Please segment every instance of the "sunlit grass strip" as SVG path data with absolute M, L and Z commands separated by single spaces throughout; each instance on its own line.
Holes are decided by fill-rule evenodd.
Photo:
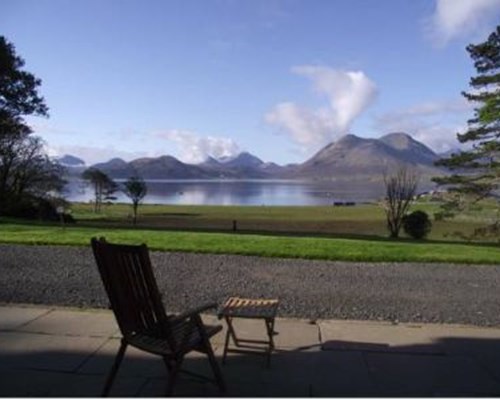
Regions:
M 429 262 L 487 264 L 500 264 L 500 248 L 493 246 L 440 243 L 384 241 L 345 239 L 273 236 L 261 235 L 213 233 L 137 230 L 127 230 L 69 227 L 63 230 L 61 227 L 8 224 L 0 224 L 0 243 L 10 243 L 40 245 L 62 245 L 89 246 L 90 237 L 103 235 L 111 241 L 126 243 L 147 243 L 151 250 L 227 254 L 254 255 L 268 257 L 276 257 L 331 260 L 386 262 Z

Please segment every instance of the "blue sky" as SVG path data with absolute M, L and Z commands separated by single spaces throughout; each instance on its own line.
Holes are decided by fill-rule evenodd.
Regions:
M 378 137 L 390 132 L 405 131 L 439 152 L 457 146 L 456 132 L 464 129 L 472 108 L 461 97 L 474 70 L 464 46 L 483 41 L 500 20 L 500 0 L 178 0 L 147 1 L 77 0 L 3 0 L 0 4 L 0 33 L 15 45 L 18 54 L 26 60 L 25 68 L 43 80 L 41 91 L 50 109 L 50 118 L 29 118 L 35 132 L 45 140 L 51 155 L 73 154 L 92 164 L 116 156 L 129 160 L 140 157 L 169 154 L 187 162 L 199 162 L 207 156 L 226 156 L 247 150 L 266 161 L 283 164 L 304 161 L 326 144 L 348 133 L 364 137 Z

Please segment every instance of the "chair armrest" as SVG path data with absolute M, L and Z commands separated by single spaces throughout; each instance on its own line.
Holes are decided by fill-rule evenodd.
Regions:
M 198 315 L 204 311 L 211 309 L 216 309 L 217 307 L 217 303 L 207 303 L 196 308 L 189 310 L 177 315 L 174 315 L 170 317 L 171 321 L 182 320 L 192 317 L 195 315 Z

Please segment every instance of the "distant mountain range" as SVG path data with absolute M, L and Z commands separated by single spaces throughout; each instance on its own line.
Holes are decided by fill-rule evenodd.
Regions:
M 211 157 L 197 165 L 183 163 L 175 158 L 167 155 L 154 158 L 141 158 L 128 162 L 118 158 L 113 158 L 107 162 L 95 164 L 90 167 L 100 169 L 114 179 L 125 179 L 136 174 L 146 179 L 303 179 L 374 183 L 382 180 L 384 171 L 391 172 L 399 165 L 407 165 L 418 171 L 421 176 L 421 184 L 428 187 L 432 176 L 443 174 L 444 170 L 434 166 L 434 162 L 441 157 L 426 146 L 404 133 L 391 133 L 378 139 L 360 137 L 350 134 L 326 146 L 302 164 L 291 164 L 283 166 L 270 162 L 266 163 L 252 154 L 245 152 L 230 158 L 216 159 Z M 68 167 L 68 170 L 79 171 L 86 166 L 82 159 L 67 155 L 59 159 L 60 163 Z

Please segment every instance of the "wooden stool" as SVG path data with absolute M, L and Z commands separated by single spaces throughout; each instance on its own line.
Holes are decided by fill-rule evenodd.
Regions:
M 270 358 L 275 345 L 274 344 L 273 336 L 277 334 L 274 329 L 275 318 L 280 300 L 274 299 L 247 299 L 236 297 L 229 297 L 219 309 L 218 314 L 219 319 L 224 317 L 227 323 L 228 329 L 226 335 L 222 363 L 225 364 L 227 352 L 248 353 L 267 356 L 267 366 L 270 366 Z M 256 340 L 237 338 L 232 322 L 233 318 L 264 319 L 268 340 Z M 230 337 L 237 348 L 229 349 L 229 345 Z M 257 346 L 255 345 L 265 345 L 263 346 Z

